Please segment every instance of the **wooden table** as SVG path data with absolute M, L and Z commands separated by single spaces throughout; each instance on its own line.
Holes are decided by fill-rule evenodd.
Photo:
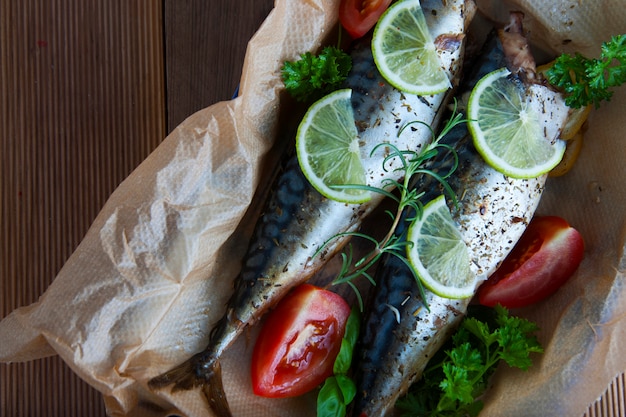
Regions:
M 57 2 L 30 0 L 5 0 L 0 3 L 0 191 L 2 195 L 0 215 L 0 310 L 3 318 L 15 309 L 35 302 L 48 286 L 83 237 L 98 212 L 114 189 L 162 140 L 171 130 L 192 113 L 216 102 L 229 99 L 237 87 L 247 42 L 273 7 L 273 0 L 166 0 L 162 1 L 136 0 L 109 2 L 90 0 L 69 0 Z M 93 417 L 106 416 L 99 392 L 82 382 L 57 356 L 30 362 L 0 365 L 0 416 Z M 607 393 L 607 399 L 588 412 L 594 416 L 605 415 L 601 407 L 623 392 L 624 381 L 621 377 Z

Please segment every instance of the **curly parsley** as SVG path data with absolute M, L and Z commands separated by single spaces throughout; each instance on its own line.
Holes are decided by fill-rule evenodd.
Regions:
M 578 53 L 573 55 L 563 54 L 556 59 L 554 64 L 546 73 L 549 82 L 564 90 L 566 97 L 566 104 L 574 109 L 592 104 L 597 108 L 602 101 L 609 101 L 612 95 L 608 88 L 616 87 L 626 82 L 626 35 L 614 36 L 609 42 L 602 43 L 600 58 L 594 59 L 587 58 Z
M 309 52 L 302 54 L 299 60 L 295 61 L 286 61 L 282 68 L 282 79 L 287 90 L 297 101 L 306 102 L 310 102 L 327 94 L 338 88 L 341 83 L 345 80 L 352 66 L 351 56 L 336 47 L 329 46 L 324 48 L 320 54 L 316 56 Z
M 493 374 L 499 362 L 504 360 L 509 366 L 527 370 L 532 364 L 530 354 L 544 351 L 534 335 L 538 328 L 536 324 L 522 318 L 511 316 L 504 307 L 498 306 L 493 309 L 479 310 L 463 320 L 459 329 L 452 337 L 448 345 L 437 353 L 429 363 L 423 374 L 422 379 L 412 386 L 408 394 L 397 402 L 397 406 L 404 417 L 445 417 L 477 416 L 483 407 L 482 401 L 477 399 L 486 389 L 489 377 Z

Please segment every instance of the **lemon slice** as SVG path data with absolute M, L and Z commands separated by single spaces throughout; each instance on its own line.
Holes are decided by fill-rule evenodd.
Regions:
M 560 139 L 565 140 L 569 140 L 575 138 L 579 132 L 583 130 L 583 126 L 587 119 L 592 109 L 593 105 L 588 105 L 588 106 L 575 109 L 572 109 L 564 127 L 561 132 Z
M 549 176 L 554 177 L 562 176 L 569 172 L 574 165 L 578 158 L 582 148 L 584 136 L 583 132 L 580 131 L 566 141 L 566 149 L 563 157 L 559 164 L 548 173 Z
M 452 86 L 443 68 L 430 33 L 419 0 L 405 0 L 394 4 L 388 8 L 379 20 L 374 30 L 372 42 L 372 51 L 375 63 L 381 74 L 388 82 L 399 90 L 412 94 L 425 95 L 431 95 L 445 91 Z
M 336 186 L 349 185 L 365 185 L 365 173 L 361 160 L 357 132 L 351 100 L 352 89 L 342 89 L 329 94 L 313 104 L 308 110 L 298 128 L 296 139 L 296 145 L 297 155 L 301 169 L 312 185 L 325 197 L 338 201 L 348 203 L 360 203 L 370 199 L 370 192 L 359 188 L 342 188 Z
M 558 136 L 559 120 L 553 119 L 559 111 L 565 108 L 556 94 L 543 86 L 525 86 L 515 78 L 510 77 L 510 70 L 503 68 L 486 75 L 481 79 L 471 93 L 468 104 L 468 126 L 473 138 L 476 149 L 491 166 L 506 175 L 516 178 L 534 178 L 548 172 L 559 163 L 565 150 L 565 141 L 549 138 Z
M 425 287 L 441 297 L 452 298 L 464 298 L 471 297 L 474 293 L 477 279 L 470 267 L 469 251 L 452 217 L 443 194 L 425 205 L 422 216 L 410 226 L 407 238 L 413 244 L 408 246 L 407 257 Z

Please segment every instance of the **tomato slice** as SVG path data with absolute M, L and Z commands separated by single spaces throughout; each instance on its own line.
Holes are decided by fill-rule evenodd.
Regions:
M 480 303 L 487 306 L 494 306 L 498 303 L 508 308 L 523 307 L 537 302 L 553 294 L 574 274 L 582 260 L 584 249 L 584 241 L 579 232 L 568 224 L 563 218 L 553 216 L 534 217 L 521 238 L 503 263 L 487 281 L 479 288 L 478 297 Z
M 297 287 L 278 303 L 275 309 L 269 313 L 258 337 L 253 351 L 251 375 L 254 393 L 261 396 L 276 398 L 298 396 L 310 391 L 322 383 L 332 374 L 335 358 L 339 352 L 347 321 L 350 314 L 350 307 L 344 299 L 336 293 L 308 284 L 304 284 Z
M 342 0 L 339 7 L 339 18 L 342 25 L 354 40 L 363 36 L 375 25 L 382 14 L 388 7 L 392 0 Z

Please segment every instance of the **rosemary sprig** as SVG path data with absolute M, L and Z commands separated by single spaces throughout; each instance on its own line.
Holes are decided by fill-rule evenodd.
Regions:
M 424 125 L 429 129 L 434 140 L 422 148 L 419 152 L 407 150 L 400 150 L 396 147 L 387 143 L 381 143 L 373 149 L 372 154 L 380 147 L 385 147 L 391 149 L 391 153 L 382 161 L 385 167 L 391 159 L 400 159 L 401 165 L 396 170 L 405 171 L 401 181 L 390 179 L 386 180 L 381 188 L 364 185 L 341 185 L 336 188 L 351 189 L 361 189 L 381 194 L 393 200 L 397 205 L 395 212 L 387 211 L 392 221 L 390 228 L 386 234 L 380 241 L 368 235 L 358 232 L 343 232 L 332 237 L 323 244 L 317 251 L 315 256 L 319 255 L 330 243 L 336 239 L 348 236 L 368 240 L 373 244 L 373 249 L 355 262 L 353 248 L 350 243 L 346 252 L 342 253 L 342 265 L 337 276 L 330 285 L 348 284 L 355 292 L 362 312 L 364 308 L 362 296 L 353 281 L 357 278 L 363 276 L 375 286 L 375 280 L 369 272 L 383 254 L 388 253 L 398 257 L 413 271 L 421 297 L 425 300 L 423 286 L 406 257 L 406 247 L 410 243 L 396 235 L 402 213 L 406 208 L 411 208 L 415 214 L 409 221 L 419 219 L 422 214 L 424 204 L 421 200 L 425 192 L 414 186 L 415 179 L 423 175 L 428 175 L 441 184 L 448 195 L 456 202 L 456 195 L 447 182 L 447 178 L 456 170 L 458 163 L 456 152 L 450 145 L 440 142 L 455 126 L 467 122 L 462 113 L 457 113 L 456 102 L 451 117 L 437 136 L 431 126 L 421 121 L 416 121 L 408 123 L 399 130 L 398 135 L 412 124 L 416 123 Z M 452 167 L 449 171 L 442 174 L 429 169 L 428 165 L 443 149 L 450 152 L 454 159 Z M 396 193 L 391 191 L 397 189 Z

